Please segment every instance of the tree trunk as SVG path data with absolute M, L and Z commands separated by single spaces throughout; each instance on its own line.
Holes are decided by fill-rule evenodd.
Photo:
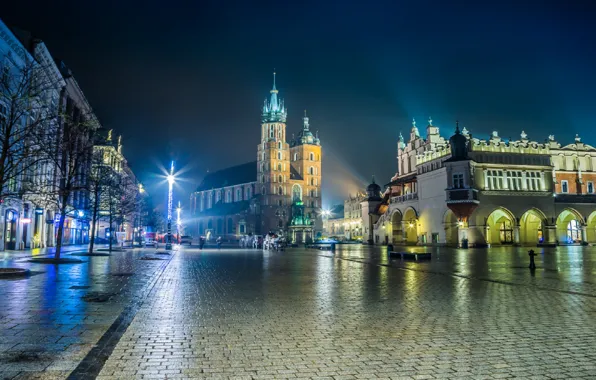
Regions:
M 112 245 L 114 233 L 115 233 L 112 227 L 113 225 L 113 214 L 112 195 L 110 190 L 109 193 L 109 228 L 110 232 L 109 241 L 109 251 L 111 254 L 112 250 Z
M 99 191 L 96 191 L 94 202 L 93 212 L 92 217 L 92 221 L 91 238 L 89 248 L 89 253 L 93 253 L 94 247 L 94 241 L 96 233 L 96 229 L 97 217 L 99 205 Z
M 65 200 L 63 196 L 62 204 L 60 208 L 60 216 L 58 228 L 55 254 L 54 258 L 58 260 L 60 259 L 62 244 L 63 231 L 64 227 L 65 218 L 66 204 L 68 198 L 67 196 Z

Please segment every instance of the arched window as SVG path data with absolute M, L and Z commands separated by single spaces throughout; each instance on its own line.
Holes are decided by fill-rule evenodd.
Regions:
M 281 185 L 278 189 L 278 195 L 283 195 L 283 188 Z
M 271 126 L 270 127 L 270 132 L 269 136 L 270 138 L 274 138 L 274 129 L 273 125 Z
M 241 201 L 242 199 L 242 191 L 241 189 L 237 189 L 236 194 L 236 201 Z
M 302 190 L 299 184 L 294 184 L 292 188 L 292 201 L 294 202 L 298 202 L 302 200 Z
M 281 150 L 282 149 L 282 145 L 281 141 L 279 142 L 278 143 L 278 149 Z M 280 132 L 280 136 L 281 138 L 281 134 Z
M 314 153 L 311 152 L 309 155 L 310 161 L 314 161 L 314 156 L 315 158 Z
M 264 170 L 264 163 L 261 163 L 260 166 L 260 172 L 263 172 Z
M 232 201 L 232 191 L 230 190 L 229 189 L 226 193 L 226 203 L 231 203 Z
M 232 218 L 228 218 L 227 227 L 227 233 L 230 234 L 235 234 L 233 221 Z
M 314 178 L 311 178 L 311 186 L 314 186 Z
M 246 200 L 249 200 L 251 197 L 251 189 L 249 188 L 247 188 L 245 194 L 246 192 Z
M 310 175 L 314 175 L 315 174 L 315 170 L 313 166 L 312 165 L 309 169 L 309 173 Z
M 279 160 L 283 159 L 282 158 L 282 153 L 280 152 L 278 152 L 278 156 L 277 154 Z
M 581 241 L 581 226 L 579 222 L 580 221 L 573 219 L 575 220 L 571 220 L 568 224 L 567 231 L 567 236 L 570 243 L 574 242 Z
M 298 159 L 298 155 L 299 154 L 295 153 L 294 152 L 293 161 L 297 161 Z
M 263 174 L 261 177 L 261 182 L 264 183 L 265 181 L 265 177 Z
M 282 183 L 283 181 L 283 179 L 281 175 L 279 175 L 278 178 L 278 182 Z
M 263 185 L 261 194 L 266 194 L 266 189 Z
M 279 171 L 282 171 L 282 166 L 280 162 L 277 167 L 278 172 Z
M 310 190 L 310 197 L 314 197 L 315 195 L 315 194 L 314 190 Z

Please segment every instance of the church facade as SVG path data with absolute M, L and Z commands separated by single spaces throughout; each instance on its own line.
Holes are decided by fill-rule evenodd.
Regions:
M 276 86 L 274 73 L 273 87 L 268 100 L 264 102 L 261 115 L 260 139 L 256 148 L 256 161 L 247 163 L 208 174 L 203 180 L 195 192 L 191 193 L 191 210 L 195 234 L 210 237 L 220 236 L 228 240 L 235 240 L 244 235 L 251 234 L 261 235 L 271 232 L 287 234 L 292 227 L 308 230 L 309 234 L 300 234 L 300 239 L 313 240 L 315 232 L 321 230 L 321 215 L 322 149 L 318 134 L 313 134 L 310 130 L 309 118 L 304 114 L 302 128 L 295 138 L 288 139 L 286 126 L 287 112 L 284 102 L 280 97 Z

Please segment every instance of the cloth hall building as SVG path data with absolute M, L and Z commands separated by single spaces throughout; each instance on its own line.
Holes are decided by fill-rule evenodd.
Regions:
M 448 141 L 439 136 L 439 128 L 429 120 L 426 130 L 426 137 L 421 137 L 414 121 L 408 142 L 400 135 L 397 145 L 397 173 L 386 186 L 382 199 L 370 213 L 372 226 L 364 226 L 370 243 L 381 244 L 474 246 L 515 245 L 551 245 L 596 243 L 596 148 L 582 142 L 578 135 L 571 144 L 563 145 L 550 136 L 543 142 L 533 141 L 523 130 L 518 140 L 502 139 L 495 130 L 488 139 L 475 138 L 468 130 L 457 127 L 454 135 Z
M 208 174 L 191 197 L 191 208 L 195 233 L 210 238 L 220 236 L 231 241 L 248 234 L 264 234 L 270 232 L 289 234 L 297 242 L 313 240 L 314 236 L 321 228 L 320 211 L 321 207 L 322 151 L 318 134 L 313 134 L 310 130 L 309 120 L 305 111 L 302 130 L 294 137 L 288 139 L 286 128 L 287 110 L 283 100 L 279 99 L 274 75 L 274 80 L 269 100 L 265 100 L 261 115 L 260 139 L 256 148 L 256 160 Z

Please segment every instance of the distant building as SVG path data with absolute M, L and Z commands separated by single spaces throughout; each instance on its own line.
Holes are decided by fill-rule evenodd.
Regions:
M 321 203 L 321 173 L 322 152 L 319 138 L 310 131 L 309 119 L 305 113 L 302 129 L 295 138 L 287 139 L 286 124 L 287 112 L 283 100 L 278 99 L 274 73 L 274 81 L 269 101 L 265 101 L 262 110 L 261 136 L 257 148 L 257 160 L 208 174 L 191 197 L 191 210 L 196 223 L 196 235 L 222 236 L 232 240 L 247 234 L 264 234 L 270 232 L 287 233 L 293 224 L 293 214 L 300 213 L 300 223 L 312 224 L 314 233 L 322 229 L 320 213 Z
M 513 245 L 547 245 L 585 243 L 596 243 L 596 197 L 593 192 L 596 179 L 596 149 L 576 138 L 574 143 L 562 147 L 551 135 L 545 143 L 531 141 L 523 131 L 519 140 L 503 140 L 495 130 L 487 140 L 475 138 L 465 129 L 457 129 L 448 142 L 439 136 L 437 127 L 429 120 L 426 138 L 421 138 L 414 122 L 407 145 L 401 135 L 398 141 L 398 172 L 387 185 L 382 200 L 372 214 L 374 220 L 374 243 L 381 244 L 441 245 L 461 246 Z

